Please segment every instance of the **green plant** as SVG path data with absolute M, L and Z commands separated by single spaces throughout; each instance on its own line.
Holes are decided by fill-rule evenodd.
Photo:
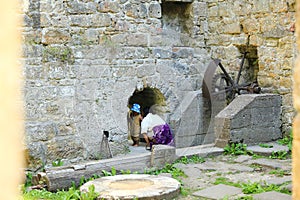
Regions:
M 112 176 L 111 172 L 105 171 L 107 170 L 103 170 L 101 171 L 104 177 L 105 176 Z
M 240 184 L 239 183 L 235 183 L 228 180 L 228 178 L 223 177 L 220 177 L 216 178 L 216 179 L 214 183 L 215 185 L 222 184 L 233 186 L 238 187 L 240 187 Z
M 248 182 L 250 183 L 242 183 L 241 185 L 243 193 L 248 194 L 260 193 L 265 192 L 265 190 L 263 186 L 260 183 L 256 182 L 252 183 Z
M 57 196 L 56 193 L 52 193 L 44 189 L 40 190 L 33 190 L 23 193 L 23 200 L 38 200 L 42 199 L 49 200 L 55 200 Z
M 53 160 L 52 165 L 54 167 L 63 166 L 63 164 L 64 164 L 62 160 L 59 159 L 54 161 Z
M 67 191 L 59 191 L 56 193 L 54 193 L 57 199 L 68 200 L 75 200 L 80 199 L 80 191 L 72 187 Z
M 289 136 L 285 136 L 285 137 L 277 141 L 279 143 L 277 144 L 286 145 L 291 153 L 292 149 L 292 145 L 293 137 L 292 131 L 291 129 L 290 134 Z
M 32 186 L 32 182 L 33 174 L 32 172 L 28 172 L 27 174 L 26 172 L 26 178 L 25 182 L 24 187 L 28 187 Z
M 246 194 L 252 194 L 266 192 L 271 191 L 275 191 L 288 194 L 290 193 L 287 189 L 282 187 L 285 184 L 280 185 L 270 184 L 265 184 L 267 183 L 262 184 L 259 182 L 252 182 L 242 183 L 240 182 L 236 183 L 228 180 L 228 178 L 223 177 L 219 177 L 215 180 L 214 184 L 223 184 L 237 187 L 242 188 L 243 193 Z
M 167 163 L 162 169 L 159 169 L 147 171 L 144 172 L 145 174 L 158 175 L 162 173 L 170 173 L 172 176 L 174 178 L 180 182 L 181 184 L 180 190 L 182 195 L 187 195 L 185 194 L 189 191 L 185 188 L 183 188 L 182 181 L 178 178 L 181 177 L 187 177 L 187 176 L 182 170 L 175 167 L 174 164 L 176 163 L 170 164 Z
M 94 185 L 90 185 L 88 189 L 88 192 L 84 193 L 81 193 L 79 189 L 77 189 L 74 187 L 69 188 L 69 190 L 67 191 L 61 190 L 63 191 L 58 191 L 54 193 L 48 191 L 44 189 L 40 190 L 35 190 L 27 191 L 23 192 L 22 200 L 93 200 L 97 198 L 98 197 L 98 193 L 95 192 L 95 188 Z
M 95 193 L 95 187 L 94 185 L 90 185 L 88 188 L 88 192 L 86 193 L 81 193 L 80 198 L 80 200 L 92 200 L 96 199 L 99 195 L 96 191 Z
M 265 156 L 257 154 L 253 154 L 252 157 L 253 159 L 264 158 L 265 158 Z
M 131 174 L 131 171 L 129 170 L 121 170 L 121 172 L 120 170 L 121 174 Z
M 221 200 L 229 200 L 229 197 L 227 195 Z
M 238 197 L 237 200 L 253 200 L 255 199 L 251 196 L 245 196 L 241 197 Z
M 260 147 L 265 148 L 273 148 L 273 145 L 269 144 L 264 144 L 263 143 L 259 144 Z
M 112 166 L 111 171 L 112 176 L 118 175 L 117 174 L 117 172 L 114 166 L 113 168 Z
M 110 172 L 105 170 L 102 170 L 102 174 L 105 176 L 113 176 L 117 175 L 117 171 L 116 171 L 115 167 L 112 167 Z
M 83 176 L 82 175 L 79 182 L 79 186 L 81 186 L 85 183 L 87 182 L 86 178 Z
M 185 156 L 181 158 L 174 162 L 177 163 L 181 163 L 185 164 L 194 163 L 201 163 L 205 162 L 205 159 L 203 157 L 196 155 L 194 155 L 190 157 Z
M 251 164 L 250 167 L 251 167 L 256 171 L 262 171 L 263 169 L 263 167 L 261 165 L 257 164 Z
M 191 189 L 190 188 L 186 188 L 182 186 L 181 185 L 180 191 L 181 195 L 186 196 L 191 193 Z
M 274 169 L 276 170 L 272 170 L 268 173 L 271 174 L 272 174 L 278 177 L 284 177 L 282 176 L 287 175 L 290 173 L 286 171 L 281 169 Z
M 281 189 L 281 185 L 269 184 L 264 183 L 262 186 L 261 183 L 257 182 L 252 182 L 254 183 L 249 182 L 247 183 L 241 183 L 241 187 L 243 191 L 243 193 L 248 194 L 263 193 L 261 192 L 275 191 L 283 193 L 287 193 L 288 191 L 285 189 Z
M 227 144 L 224 148 L 224 154 L 227 155 L 250 155 L 254 154 L 252 152 L 247 150 L 247 145 L 242 143 L 231 143 Z
M 178 177 L 186 177 L 186 176 L 182 170 L 175 167 L 174 164 L 168 164 L 168 163 L 161 169 L 160 169 L 149 171 L 144 172 L 147 174 L 156 175 L 163 173 L 169 173 L 173 176 L 172 177 L 178 180 Z
M 290 154 L 288 152 L 284 151 L 276 151 L 272 152 L 272 153 L 269 157 L 269 158 L 274 159 L 282 159 L 280 160 L 286 159 L 290 157 Z

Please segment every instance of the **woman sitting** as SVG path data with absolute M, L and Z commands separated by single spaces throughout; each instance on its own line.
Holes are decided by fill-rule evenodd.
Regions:
M 144 113 L 144 117 L 141 123 L 141 133 L 142 133 L 147 144 L 146 145 L 146 149 L 151 151 L 153 143 L 154 144 L 162 144 L 174 146 L 174 139 L 170 128 L 168 124 L 158 115 L 153 113 L 149 113 L 149 109 L 145 109 L 143 115 Z

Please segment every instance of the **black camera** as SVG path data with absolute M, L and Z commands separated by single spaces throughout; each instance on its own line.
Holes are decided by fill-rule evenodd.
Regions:
M 103 131 L 103 133 L 108 139 L 109 135 L 109 131 Z

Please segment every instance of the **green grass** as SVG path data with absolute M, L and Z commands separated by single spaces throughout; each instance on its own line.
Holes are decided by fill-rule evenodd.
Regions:
M 98 195 L 95 191 L 95 189 L 93 185 L 89 187 L 89 191 L 85 193 L 81 193 L 78 186 L 77 188 L 73 182 L 73 186 L 68 189 L 70 190 L 65 191 L 65 190 L 54 192 L 50 192 L 45 189 L 37 190 L 28 190 L 28 189 L 31 185 L 32 174 L 28 172 L 26 181 L 22 189 L 22 195 L 23 193 L 21 200 L 95 200 Z M 84 176 L 80 177 L 79 183 L 79 187 L 80 186 L 89 181 L 93 180 L 102 176 L 113 176 L 117 174 L 116 168 L 112 167 L 111 171 L 108 171 L 102 170 L 102 175 L 93 175 L 92 177 L 86 178 Z
M 177 163 L 181 163 L 185 164 L 194 163 L 201 163 L 205 162 L 205 159 L 203 157 L 196 155 L 194 155 L 190 157 L 185 156 L 181 158 L 174 162 Z
M 50 192 L 45 189 L 37 190 L 27 190 L 31 185 L 32 174 L 28 172 L 27 177 L 26 184 L 23 185 L 22 192 L 23 194 L 21 200 L 94 200 L 99 195 L 95 191 L 94 185 L 90 187 L 88 193 L 81 193 L 79 189 L 74 184 L 69 190 L 65 191 Z M 157 175 L 163 173 L 170 173 L 172 176 L 174 178 L 181 182 L 180 177 L 187 177 L 182 170 L 175 167 L 174 164 L 182 162 L 187 164 L 193 162 L 195 163 L 204 162 L 203 158 L 196 156 L 189 158 L 184 158 L 175 162 L 171 164 L 166 164 L 162 169 L 158 169 L 144 172 L 147 174 Z M 119 173 L 113 166 L 110 171 L 102 170 L 102 175 L 93 175 L 92 177 L 86 178 L 84 176 L 80 177 L 79 186 L 80 186 L 89 181 L 105 176 L 113 176 L 119 174 L 131 174 L 131 170 L 121 170 Z M 185 196 L 190 193 L 189 188 L 185 188 L 181 185 L 181 194 Z M 59 165 L 62 163 L 56 163 Z
M 89 188 L 89 191 L 86 193 L 81 193 L 80 190 L 73 187 L 72 187 L 67 191 L 58 191 L 54 193 L 46 190 L 45 189 L 39 190 L 24 191 L 23 193 L 22 200 L 92 200 L 96 199 L 98 195 L 95 191 L 95 188 L 92 184 Z
M 274 169 L 276 170 L 272 170 L 268 173 L 271 174 L 272 174 L 278 177 L 282 177 L 286 175 L 290 175 L 290 173 L 288 171 L 280 169 Z
M 228 178 L 223 177 L 219 177 L 215 180 L 214 184 L 223 184 L 237 187 L 241 188 L 244 194 L 253 194 L 271 191 L 275 191 L 288 194 L 290 194 L 292 193 L 283 187 L 282 186 L 286 184 L 284 183 L 280 185 L 270 184 L 269 184 L 258 182 L 235 182 L 229 181 Z

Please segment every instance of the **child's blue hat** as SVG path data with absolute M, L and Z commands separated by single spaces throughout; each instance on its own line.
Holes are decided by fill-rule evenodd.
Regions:
M 133 104 L 132 109 L 131 107 L 131 111 L 138 112 L 136 113 L 141 113 L 140 109 L 140 105 L 138 104 Z

